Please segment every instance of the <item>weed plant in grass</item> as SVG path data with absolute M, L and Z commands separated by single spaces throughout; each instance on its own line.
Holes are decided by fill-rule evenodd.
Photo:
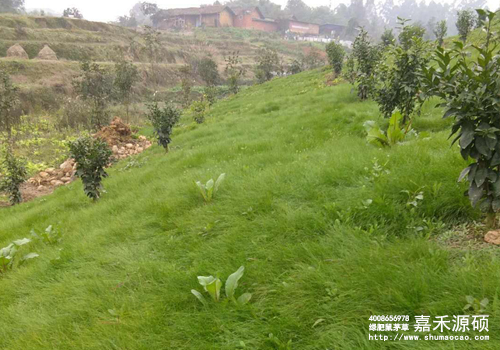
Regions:
M 348 83 L 326 88 L 324 72 L 312 71 L 254 86 L 215 105 L 204 125 L 194 125 L 186 115 L 175 130 L 170 154 L 166 155 L 159 145 L 138 156 L 138 160 L 149 158 L 141 167 L 120 171 L 125 162 L 110 169 L 110 178 L 103 181 L 109 194 L 93 205 L 86 199 L 79 181 L 60 189 L 48 197 L 0 211 L 0 247 L 35 229 L 55 223 L 65 231 L 64 240 L 55 246 L 45 245 L 39 258 L 0 278 L 0 348 L 16 349 L 205 349 L 232 350 L 240 348 L 271 350 L 281 346 L 297 350 L 342 349 L 496 349 L 500 348 L 498 289 L 500 266 L 498 251 L 454 248 L 440 245 L 433 239 L 456 225 L 480 218 L 463 194 L 467 185 L 455 182 L 465 162 L 449 145 L 447 125 L 440 119 L 440 111 L 424 107 L 423 117 L 412 124 L 418 132 L 426 131 L 428 135 L 384 150 L 367 144 L 363 123 L 367 120 L 380 120 L 375 102 L 360 102 Z M 378 342 L 368 340 L 369 316 L 374 315 L 463 315 L 468 295 L 478 300 L 489 299 L 485 312 L 490 315 L 490 341 Z M 240 284 L 241 291 L 252 294 L 252 301 L 240 309 L 216 302 L 204 307 L 189 291 L 200 288 L 196 276 L 228 276 L 244 264 L 246 273 Z M 194 181 L 225 172 L 231 176 L 212 205 L 204 205 Z M 407 204 L 422 193 L 415 206 Z

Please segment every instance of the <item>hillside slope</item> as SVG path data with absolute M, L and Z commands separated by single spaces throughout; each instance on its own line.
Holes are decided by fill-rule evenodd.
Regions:
M 50 88 L 60 92 L 71 88 L 71 77 L 78 73 L 78 61 L 91 60 L 109 64 L 125 57 L 133 60 L 141 70 L 144 80 L 143 84 L 147 85 L 149 61 L 141 29 L 130 29 L 114 25 L 77 19 L 50 17 L 32 17 L 0 14 L 0 69 L 4 69 L 13 75 L 14 80 L 23 90 L 32 89 Z M 292 42 L 284 40 L 277 34 L 231 28 L 201 28 L 191 32 L 162 32 L 159 38 L 161 43 L 160 63 L 157 67 L 156 81 L 163 88 L 172 88 L 180 83 L 179 67 L 185 64 L 196 64 L 197 60 L 210 54 L 218 64 L 222 74 L 225 64 L 224 58 L 232 52 L 238 52 L 244 66 L 247 70 L 246 80 L 250 80 L 254 77 L 252 67 L 255 63 L 255 57 L 259 48 L 266 46 L 275 48 L 283 58 L 284 62 L 288 62 L 310 50 L 314 46 L 322 48 L 320 44 L 312 44 L 301 42 Z M 5 58 L 8 48 L 17 43 L 21 44 L 29 55 L 30 61 Z M 53 62 L 45 62 L 34 59 L 47 43 L 57 54 L 59 61 Z
M 389 149 L 376 149 L 365 142 L 362 121 L 379 118 L 375 103 L 358 101 L 348 85 L 325 86 L 325 72 L 312 71 L 250 88 L 238 95 L 215 105 L 206 123 L 198 126 L 185 119 L 175 131 L 170 154 L 155 146 L 138 157 L 134 163 L 123 162 L 112 168 L 105 184 L 107 194 L 95 205 L 85 198 L 79 181 L 56 191 L 53 195 L 16 207 L 0 210 L 0 247 L 53 224 L 63 232 L 63 241 L 50 247 L 37 242 L 31 248 L 41 256 L 0 278 L 0 349 L 188 349 L 192 350 L 277 349 L 499 349 L 500 337 L 495 330 L 499 324 L 498 283 L 500 276 L 500 257 L 497 249 L 470 249 L 467 244 L 447 244 L 447 238 L 458 236 L 449 227 L 479 218 L 462 193 L 466 186 L 455 181 L 464 164 L 456 149 L 449 146 L 447 121 L 440 120 L 439 112 L 428 107 L 414 125 L 418 131 L 429 131 L 429 135 Z M 490 315 L 490 341 L 404 341 L 388 343 L 368 340 L 369 315 L 461 315 L 467 295 L 491 300 L 486 313 Z M 189 291 L 200 288 L 196 276 L 218 275 L 224 280 L 242 264 L 246 269 L 236 293 L 250 292 L 254 295 L 248 306 L 239 308 L 225 303 L 202 306 Z M 228 175 L 213 203 L 205 205 L 193 181 L 215 178 L 223 172 Z M 424 194 L 415 209 L 407 203 L 420 191 Z

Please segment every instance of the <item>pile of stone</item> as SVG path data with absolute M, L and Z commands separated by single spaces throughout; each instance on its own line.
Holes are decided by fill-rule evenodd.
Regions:
M 53 168 L 49 168 L 39 173 L 35 176 L 29 179 L 28 182 L 33 185 L 37 186 L 37 190 L 41 191 L 45 189 L 45 187 L 58 187 L 67 184 L 71 182 L 75 179 L 74 175 L 76 170 L 76 165 L 74 159 L 69 159 L 60 165 L 59 169 Z
M 139 154 L 153 145 L 146 137 L 142 136 L 134 139 L 130 127 L 119 118 L 116 117 L 109 126 L 103 128 L 93 136 L 104 139 L 112 149 L 113 157 L 117 160 L 124 159 L 133 155 Z M 52 190 L 56 188 L 70 183 L 75 180 L 76 164 L 73 159 L 68 159 L 58 168 L 49 168 L 39 173 L 35 176 L 29 179 L 27 184 L 32 190 L 40 192 L 40 195 L 47 194 L 48 190 Z

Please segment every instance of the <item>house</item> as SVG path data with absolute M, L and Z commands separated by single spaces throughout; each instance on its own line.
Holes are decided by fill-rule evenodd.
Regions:
M 319 36 L 319 25 L 311 23 L 299 21 L 295 16 L 290 17 L 292 18 L 283 21 L 282 26 L 285 30 L 287 32 L 294 34 L 300 35 L 315 36 Z
M 320 25 L 320 32 L 319 30 L 320 35 L 323 35 L 329 37 L 339 37 L 344 31 L 346 27 L 342 25 L 332 24 L 322 24 L 324 25 Z
M 220 5 L 215 5 L 211 6 L 204 6 L 197 8 L 184 8 L 163 10 L 154 15 L 152 19 L 156 23 L 159 29 L 179 28 L 208 27 L 233 27 L 234 25 L 233 20 L 235 16 L 234 12 L 228 6 Z
M 265 18 L 265 17 L 258 7 L 252 7 L 248 8 L 240 7 L 230 7 L 235 14 L 233 21 L 234 26 L 239 28 L 260 30 L 268 32 L 274 32 L 278 31 L 278 24 L 273 19 Z

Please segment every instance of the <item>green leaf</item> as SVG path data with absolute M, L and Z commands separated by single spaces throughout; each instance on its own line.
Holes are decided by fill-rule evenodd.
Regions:
M 467 176 L 471 169 L 471 166 L 466 167 L 468 168 L 463 169 L 458 179 L 458 182 L 460 182 Z
M 471 202 L 473 206 L 475 206 L 481 198 L 483 193 L 483 191 L 482 187 L 478 187 L 475 182 L 472 182 L 469 188 L 468 195 Z
M 202 294 L 196 290 L 192 289 L 191 292 L 205 307 L 207 304 L 206 300 Z
M 244 294 L 240 296 L 237 300 L 237 304 L 241 306 L 245 305 L 246 304 L 251 300 L 252 296 L 252 294 L 250 293 L 244 293 Z
M 218 302 L 220 299 L 220 290 L 222 286 L 222 284 L 221 280 L 217 278 L 212 282 L 206 286 L 206 290 L 210 295 L 214 301 Z
M 210 179 L 205 186 L 207 195 L 208 201 L 211 201 L 213 197 L 214 184 L 214 180 L 212 179 Z
M 488 169 L 486 168 L 481 168 L 479 169 L 478 169 L 475 175 L 474 180 L 476 183 L 478 187 L 482 186 L 485 181 L 488 174 Z
M 206 193 L 205 186 L 200 182 L 199 181 L 195 182 L 195 183 L 199 189 L 201 194 L 202 194 L 203 199 L 206 201 L 208 201 L 207 195 Z
M 216 279 L 215 277 L 211 276 L 197 276 L 199 284 L 203 286 L 206 292 L 207 288 L 206 287 Z
M 31 242 L 31 239 L 25 238 L 23 239 L 17 240 L 13 242 L 15 245 L 19 247 L 29 243 Z
M 462 131 L 459 144 L 462 149 L 466 148 L 470 145 L 474 138 L 475 133 L 474 132 L 473 128 L 468 124 L 464 124 L 462 128 Z
M 215 183 L 214 193 L 216 193 L 218 190 L 220 186 L 220 185 L 224 180 L 226 176 L 225 172 L 224 174 L 223 172 L 218 178 L 216 182 Z
M 225 287 L 226 295 L 229 299 L 234 300 L 234 295 L 236 288 L 237 288 L 239 279 L 243 276 L 244 272 L 244 266 L 241 266 L 239 269 L 228 277 Z

